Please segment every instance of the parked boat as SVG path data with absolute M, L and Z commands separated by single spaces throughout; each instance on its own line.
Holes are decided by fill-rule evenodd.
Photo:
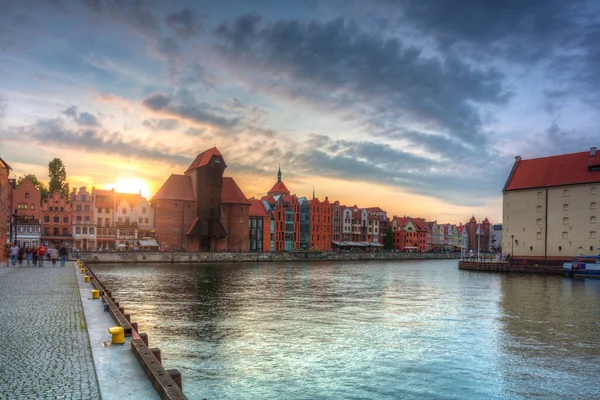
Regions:
M 576 277 L 595 277 L 600 278 L 600 255 L 595 256 L 580 256 L 574 259 L 570 262 L 565 262 L 563 265 L 563 271 L 567 276 Z

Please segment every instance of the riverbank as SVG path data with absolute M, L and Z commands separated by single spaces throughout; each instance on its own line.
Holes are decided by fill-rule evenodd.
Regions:
M 385 260 L 406 260 L 421 259 L 425 260 L 434 259 L 460 259 L 460 253 L 404 253 L 378 252 L 374 253 L 366 252 L 354 253 L 308 252 L 264 253 L 214 253 L 210 252 L 192 253 L 130 252 L 78 252 L 78 258 L 87 263 L 173 263 L 196 262 L 278 262 L 319 260 L 324 261 L 362 261 Z

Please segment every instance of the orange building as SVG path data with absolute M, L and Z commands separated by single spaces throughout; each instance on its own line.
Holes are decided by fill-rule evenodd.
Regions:
M 41 242 L 46 246 L 59 246 L 64 245 L 68 247 L 72 246 L 73 238 L 71 232 L 71 204 L 69 199 L 56 190 L 41 202 Z
M 263 204 L 268 205 L 268 209 L 271 219 L 271 242 L 270 246 L 271 250 L 276 252 L 289 251 L 300 249 L 300 207 L 298 199 L 296 195 L 291 195 L 289 191 L 281 179 L 281 171 L 279 168 L 278 175 L 278 180 L 269 192 L 267 196 L 262 197 Z
M 402 252 L 425 252 L 427 249 L 427 229 L 424 220 L 420 218 L 402 217 L 394 216 L 391 222 L 393 239 L 395 249 Z
M 310 205 L 310 249 L 313 250 L 330 251 L 332 244 L 332 236 L 331 232 L 332 226 L 332 222 L 331 218 L 332 212 L 332 207 L 328 200 L 328 196 L 324 198 L 326 199 L 322 202 L 317 198 L 307 201 Z
M 79 189 L 73 188 L 71 195 L 72 219 L 72 231 L 74 239 L 74 247 L 83 251 L 96 250 L 96 222 L 94 219 L 94 200 L 91 194 L 87 192 L 86 187 L 80 187 Z
M 13 214 L 13 235 L 16 239 L 17 244 L 21 246 L 38 246 L 41 234 L 40 227 L 40 221 L 41 213 L 40 209 L 41 199 L 41 192 L 34 184 L 28 175 L 20 184 L 12 189 L 11 202 L 11 208 L 16 214 L 16 218 Z

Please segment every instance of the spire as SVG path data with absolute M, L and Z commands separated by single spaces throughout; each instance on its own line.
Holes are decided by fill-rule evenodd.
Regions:
M 314 201 L 315 198 L 315 189 L 313 184 L 313 194 L 312 197 Z
M 278 176 L 278 182 L 281 182 L 281 170 L 280 165 L 279 163 Z

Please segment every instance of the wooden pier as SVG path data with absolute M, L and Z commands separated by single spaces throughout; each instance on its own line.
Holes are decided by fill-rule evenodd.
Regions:
M 497 262 L 493 261 L 482 261 L 460 260 L 458 265 L 460 270 L 466 270 L 486 272 L 509 273 L 525 273 L 550 274 L 563 275 L 562 266 L 547 266 L 535 264 L 516 262 L 511 263 L 504 261 Z

